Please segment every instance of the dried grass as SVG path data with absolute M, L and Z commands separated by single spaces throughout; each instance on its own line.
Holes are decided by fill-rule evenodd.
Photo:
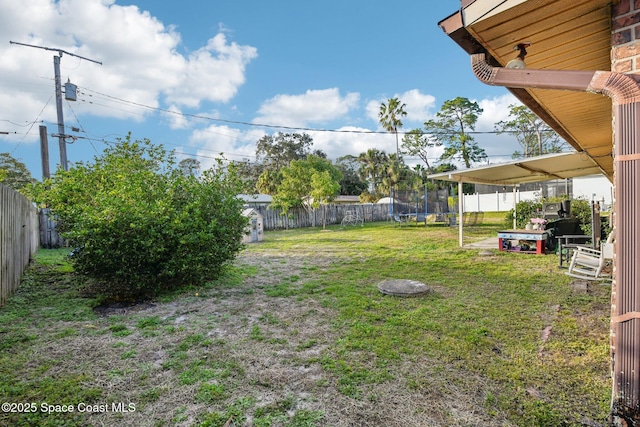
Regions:
M 214 410 L 223 411 L 240 398 L 254 398 L 254 408 L 264 407 L 286 399 L 292 400 L 297 410 L 321 411 L 324 415 L 322 425 L 338 427 L 357 426 L 393 427 L 420 426 L 468 426 L 501 427 L 512 426 L 507 420 L 487 413 L 483 404 L 486 396 L 495 386 L 480 378 L 452 370 L 444 375 L 432 371 L 432 362 L 427 357 L 400 361 L 389 367 L 390 380 L 362 385 L 362 398 L 355 399 L 340 392 L 335 373 L 322 368 L 319 359 L 330 352 L 340 333 L 332 324 L 337 312 L 313 298 L 302 299 L 265 296 L 265 287 L 276 284 L 285 276 L 299 275 L 302 283 L 310 277 L 304 270 L 313 259 L 313 266 L 321 268 L 339 260 L 332 254 L 283 256 L 266 252 L 244 252 L 237 261 L 239 265 L 258 266 L 262 274 L 247 278 L 241 286 L 212 290 L 205 295 L 186 297 L 173 302 L 114 308 L 99 312 L 102 316 L 94 322 L 68 322 L 52 325 L 53 329 L 75 328 L 77 334 L 40 346 L 32 355 L 32 366 L 51 364 L 46 375 L 84 374 L 92 380 L 85 385 L 103 390 L 102 399 L 109 402 L 134 402 L 136 412 L 123 414 L 108 412 L 87 415 L 87 422 L 94 426 L 122 425 L 143 427 L 160 425 L 183 426 L 197 425 L 203 414 Z M 183 384 L 179 377 L 180 369 L 168 367 L 171 363 L 179 363 L 183 369 L 200 361 L 204 363 L 226 362 L 242 371 L 223 381 L 229 392 L 226 400 L 212 405 L 196 400 L 198 384 Z M 209 344 L 187 348 L 179 360 L 176 355 L 177 349 L 190 337 L 198 334 L 209 340 Z M 162 323 L 154 332 L 136 327 L 140 318 L 158 317 Z M 109 331 L 114 316 L 132 332 L 129 336 L 117 336 Z M 251 410 L 244 421 L 229 416 L 225 426 L 252 425 Z M 259 327 L 264 339 L 251 338 L 253 327 Z M 353 356 L 365 361 L 371 356 L 364 352 Z M 150 390 L 155 391 L 154 397 L 141 401 Z M 125 351 L 135 351 L 131 358 L 122 358 Z

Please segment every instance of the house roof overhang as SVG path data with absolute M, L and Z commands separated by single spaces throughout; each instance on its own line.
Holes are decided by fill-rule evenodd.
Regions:
M 514 48 L 518 43 L 531 42 L 525 61 L 528 69 L 591 71 L 609 71 L 611 67 L 611 8 L 618 0 L 462 0 L 460 10 L 439 22 L 440 26 L 446 34 L 469 54 L 485 53 L 488 64 L 497 67 L 503 67 L 519 53 Z M 557 132 L 576 150 L 593 159 L 599 170 L 594 173 L 604 173 L 611 181 L 613 176 L 612 140 L 612 100 L 604 95 L 585 92 L 528 88 L 508 88 L 513 94 Z
M 601 174 L 600 166 L 584 152 L 552 154 L 512 161 L 505 163 L 463 170 L 459 170 L 429 175 L 428 178 L 447 181 L 496 185 L 511 185 L 557 179 L 562 179 Z

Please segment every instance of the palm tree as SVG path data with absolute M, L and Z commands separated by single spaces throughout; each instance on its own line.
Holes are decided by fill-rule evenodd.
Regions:
M 380 181 L 384 166 L 388 158 L 385 152 L 377 149 L 369 149 L 358 156 L 357 160 L 360 164 L 360 172 L 361 178 L 369 182 L 369 189 L 373 194 L 378 190 L 377 188 Z
M 426 178 L 429 173 L 431 169 L 428 165 L 426 168 L 420 164 L 416 164 L 413 168 L 413 170 L 417 177 L 419 177 L 421 181 L 426 181 Z
M 402 103 L 397 97 L 388 99 L 387 103 L 381 103 L 379 115 L 379 119 L 380 123 L 386 131 L 395 133 L 396 141 L 396 155 L 398 160 L 400 155 L 399 150 L 398 131 L 403 125 L 401 118 L 408 114 L 405 110 L 406 104 Z
M 386 190 L 390 190 L 392 188 L 397 188 L 401 182 L 403 182 L 405 177 L 404 164 L 402 158 L 396 157 L 398 156 L 394 154 L 390 154 L 388 157 L 388 161 L 385 167 L 385 175 L 383 178 L 383 183 L 387 186 Z

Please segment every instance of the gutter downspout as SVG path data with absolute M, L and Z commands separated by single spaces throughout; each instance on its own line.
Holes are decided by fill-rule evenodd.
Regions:
M 613 269 L 610 341 L 612 388 L 611 416 L 613 420 L 625 420 L 628 425 L 637 425 L 640 418 L 640 271 L 636 260 L 640 259 L 640 207 L 637 186 L 640 182 L 640 90 L 638 82 L 639 76 L 605 71 L 579 71 L 508 69 L 489 65 L 484 54 L 472 54 L 471 59 L 473 72 L 479 80 L 490 85 L 514 88 L 534 88 L 579 91 L 605 95 L 611 98 L 613 103 L 613 141 L 615 206 L 612 216 L 615 235 Z

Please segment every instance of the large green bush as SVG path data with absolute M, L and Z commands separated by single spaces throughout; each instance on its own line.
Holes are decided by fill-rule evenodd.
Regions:
M 517 228 L 524 229 L 527 223 L 533 218 L 540 216 L 543 204 L 543 202 L 561 202 L 567 198 L 564 197 L 551 197 L 551 198 L 540 200 L 531 200 L 521 201 L 516 204 L 516 215 Z M 591 219 L 591 207 L 590 202 L 583 198 L 571 199 L 571 215 L 579 219 L 581 229 L 586 235 L 590 235 L 592 226 Z M 513 221 L 514 210 L 512 208 L 507 214 L 505 218 L 505 225 L 510 226 Z
M 246 220 L 241 214 L 242 202 L 235 196 L 240 192 L 241 183 L 232 167 L 224 168 L 220 162 L 217 167 L 204 172 L 200 178 L 181 172 L 172 154 L 146 140 L 133 142 L 129 137 L 108 149 L 91 164 L 78 163 L 68 171 L 58 171 L 52 179 L 42 185 L 37 193 L 39 200 L 47 204 L 57 219 L 59 229 L 74 249 L 71 259 L 76 271 L 97 280 L 105 296 L 118 299 L 149 296 L 162 291 L 204 281 L 219 274 L 223 265 L 233 259 L 242 246 L 241 239 Z
M 585 235 L 591 235 L 592 225 L 592 214 L 591 203 L 587 200 L 583 198 L 576 198 L 571 200 L 571 215 L 579 219 L 580 223 L 580 227 L 582 231 Z
M 524 229 L 527 223 L 529 223 L 531 218 L 539 217 L 543 202 L 535 200 L 524 200 L 526 201 L 521 201 L 516 204 L 516 228 L 520 229 Z M 507 214 L 505 218 L 505 224 L 511 228 L 513 221 L 514 211 L 512 208 Z

